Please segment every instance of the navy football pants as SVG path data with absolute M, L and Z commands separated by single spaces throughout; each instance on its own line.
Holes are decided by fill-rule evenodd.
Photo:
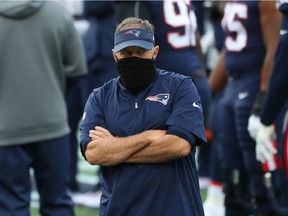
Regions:
M 223 175 L 223 183 L 229 188 L 230 192 L 235 189 L 232 183 L 231 175 L 233 171 L 238 170 L 241 176 L 240 185 L 238 189 L 241 194 L 241 198 L 245 202 L 249 203 L 251 198 L 250 195 L 253 194 L 257 194 L 260 179 L 262 175 L 261 163 L 256 160 L 255 153 L 255 141 L 250 136 L 247 129 L 248 119 L 251 113 L 255 98 L 259 88 L 259 75 L 252 74 L 240 77 L 230 77 L 222 96 L 218 104 L 218 135 L 219 141 L 218 146 L 220 162 Z M 239 214 L 229 213 L 228 214 L 226 209 L 226 215 L 229 216 L 233 215 L 246 216 L 238 210 Z M 251 194 L 248 192 L 251 190 Z
M 251 75 L 243 77 L 229 80 L 229 81 L 218 104 L 218 114 L 219 118 L 218 126 L 218 130 L 220 142 L 220 157 L 222 169 L 226 172 L 234 169 L 245 170 L 250 174 L 261 172 L 261 164 L 255 159 L 255 141 L 251 138 L 247 129 L 248 119 L 251 113 L 255 98 L 259 88 L 259 75 Z
M 219 111 L 219 100 L 221 99 L 222 95 L 223 92 L 219 92 L 218 94 L 214 96 L 211 102 L 209 109 L 208 120 L 208 124 L 207 122 L 208 127 L 212 132 L 211 149 L 210 158 L 207 160 L 210 160 L 210 176 L 212 181 L 221 182 L 223 182 L 221 169 L 219 159 L 219 155 L 218 148 L 220 144 L 218 131 L 218 127 L 219 123 L 221 120 L 218 115 Z
M 205 124 L 205 128 L 207 128 L 207 119 L 209 110 L 209 106 L 211 101 L 211 91 L 207 82 L 207 78 L 205 77 L 193 77 L 193 80 L 196 86 L 200 96 L 204 115 Z M 211 167 L 212 165 L 210 160 L 212 148 L 210 143 L 205 144 L 201 145 L 198 149 L 198 155 L 197 159 L 198 165 L 198 173 L 200 177 L 210 177 L 211 175 L 210 170 L 211 172 Z
M 68 135 L 60 138 L 37 142 L 23 145 L 19 145 L 0 147 L 0 215 L 6 216 L 10 215 L 17 216 L 28 216 L 29 214 L 30 197 L 31 189 L 30 168 L 33 168 L 38 191 L 40 196 L 40 213 L 44 216 L 74 216 L 73 203 L 68 193 L 68 180 L 69 164 L 70 160 L 69 155 L 69 148 Z

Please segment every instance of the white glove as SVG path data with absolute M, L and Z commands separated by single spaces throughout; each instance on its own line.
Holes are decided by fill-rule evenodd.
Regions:
M 257 134 L 256 139 L 256 159 L 262 163 L 269 162 L 273 161 L 273 155 L 277 153 L 277 149 L 274 146 L 272 142 L 273 139 L 275 139 L 274 127 L 273 125 L 269 126 L 265 126 L 260 123 L 261 125 Z
M 260 117 L 256 115 L 253 114 L 249 117 L 248 122 L 248 126 L 247 128 L 251 138 L 255 140 L 261 124 L 260 119 Z

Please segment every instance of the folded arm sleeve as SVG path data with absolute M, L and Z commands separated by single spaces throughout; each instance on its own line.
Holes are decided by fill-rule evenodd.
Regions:
M 166 134 L 175 135 L 182 138 L 186 140 L 190 143 L 194 145 L 196 140 L 196 137 L 194 135 L 187 131 L 180 128 L 174 127 L 176 126 L 170 126 Z
M 85 158 L 85 154 L 86 148 L 89 142 L 91 142 L 91 138 L 89 136 L 89 131 L 95 129 L 95 126 L 98 126 L 105 127 L 105 123 L 104 121 L 103 114 L 101 111 L 101 104 L 99 100 L 97 100 L 97 97 L 98 93 L 96 88 L 90 95 L 86 103 L 84 110 L 82 121 L 80 125 L 80 144 L 81 152 L 84 158 Z
M 200 100 L 199 94 L 194 84 L 191 79 L 188 78 L 183 80 L 183 82 L 179 85 L 175 95 L 175 99 L 173 105 L 172 112 L 166 124 L 168 127 L 168 134 L 172 134 L 177 135 L 185 139 L 194 145 L 201 145 L 201 143 L 207 142 L 205 133 L 203 112 Z

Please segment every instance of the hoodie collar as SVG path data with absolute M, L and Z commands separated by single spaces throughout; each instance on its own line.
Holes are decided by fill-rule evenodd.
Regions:
M 40 9 L 44 1 L 42 0 L 4 0 L 6 1 L 1 1 L 0 6 L 0 16 L 2 16 L 13 19 L 20 19 L 25 18 L 33 14 Z

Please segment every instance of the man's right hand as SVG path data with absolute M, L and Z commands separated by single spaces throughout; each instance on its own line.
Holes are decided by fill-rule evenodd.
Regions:
M 256 140 L 256 137 L 259 130 L 261 124 L 260 119 L 260 117 L 254 114 L 253 114 L 249 117 L 248 122 L 248 126 L 247 128 L 250 135 L 252 139 Z

